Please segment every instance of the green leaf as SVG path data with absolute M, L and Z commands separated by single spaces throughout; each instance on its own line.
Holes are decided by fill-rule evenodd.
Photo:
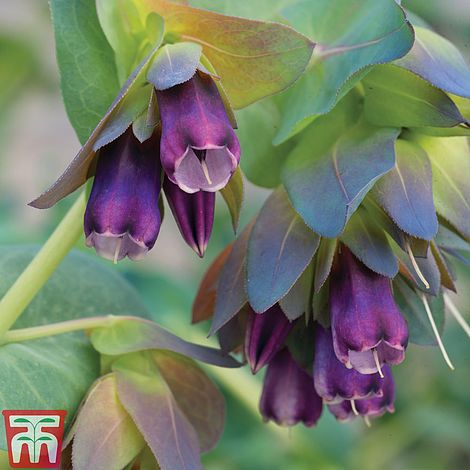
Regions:
M 244 199 L 244 187 L 243 176 L 239 166 L 226 186 L 220 191 L 229 209 L 231 217 L 233 229 L 237 232 L 241 211 Z
M 266 311 L 286 294 L 305 270 L 317 250 L 320 240 L 319 236 L 307 227 L 300 217 L 293 209 L 283 188 L 281 187 L 274 191 L 261 209 L 250 236 L 247 259 L 247 290 L 249 302 L 253 309 L 259 313 Z
M 365 92 L 365 115 L 369 122 L 376 125 L 383 126 L 408 127 L 455 127 L 465 122 L 465 118 L 461 115 L 457 107 L 445 93 L 409 71 L 400 68 L 394 65 L 381 65 L 374 68 L 363 81 Z
M 314 287 L 314 292 L 318 293 L 328 278 L 331 270 L 337 246 L 337 239 L 332 239 L 322 238 L 316 255 L 315 262 Z
M 470 187 L 468 183 L 468 178 L 470 174 L 470 151 L 466 137 L 441 138 L 423 137 L 415 139 L 427 153 L 432 165 L 434 201 L 438 213 L 453 225 L 466 237 L 470 237 Z
M 398 273 L 398 264 L 393 251 L 383 230 L 367 212 L 363 207 L 360 207 L 351 218 L 346 227 L 344 232 L 340 238 L 341 241 L 346 244 L 357 258 L 370 269 L 379 274 L 392 278 Z
M 305 37 L 287 26 L 276 23 L 269 23 L 228 16 L 173 3 L 166 0 L 146 0 L 146 4 L 165 19 L 166 32 L 175 34 L 181 40 L 199 43 L 203 48 L 203 52 L 214 67 L 229 97 L 232 106 L 236 109 L 242 108 L 260 99 L 282 91 L 294 82 L 303 72 L 311 57 L 314 44 Z
M 144 441 L 131 418 L 120 403 L 117 395 L 115 374 L 108 374 L 95 382 L 81 408 L 77 418 L 76 428 L 73 441 L 73 467 L 77 470 L 106 470 L 110 468 L 123 468 L 135 457 L 137 456 L 144 446 Z
M 119 86 L 113 52 L 106 39 L 99 24 L 94 1 L 86 0 L 51 0 L 50 5 L 55 34 L 57 58 L 61 76 L 61 87 L 66 109 L 70 120 L 81 142 L 84 143 L 100 120 L 118 92 Z
M 199 439 L 201 452 L 206 452 L 214 448 L 221 436 L 224 424 L 225 407 L 224 399 L 219 390 L 195 362 L 188 358 L 174 353 L 158 351 L 153 356 L 161 374 L 171 391 L 179 407 L 196 431 Z
M 410 342 L 421 345 L 438 345 L 430 323 L 423 303 L 419 296 L 401 276 L 397 276 L 393 282 L 394 292 L 394 296 L 403 315 L 407 321 L 408 325 Z M 427 298 L 439 333 L 442 333 L 444 328 L 444 303 L 442 295 Z
M 211 336 L 235 316 L 247 302 L 247 296 L 245 288 L 246 270 L 246 255 L 248 242 L 254 223 L 250 223 L 237 238 L 234 243 L 229 255 L 222 268 L 218 279 L 214 313 L 210 334 Z
M 116 375 L 117 389 L 120 402 L 131 416 L 157 460 L 162 470 L 189 469 L 202 469 L 199 456 L 200 452 L 197 433 L 178 405 L 170 389 L 149 354 L 143 353 L 134 353 L 117 360 L 113 365 L 113 369 Z
M 280 143 L 288 138 L 298 123 L 314 115 L 327 113 L 346 92 L 361 78 L 361 74 L 351 79 L 358 72 L 364 70 L 367 74 L 367 66 L 392 61 L 404 55 L 412 46 L 414 37 L 412 28 L 406 20 L 403 10 L 392 0 L 359 0 L 352 2 L 348 0 L 302 0 L 283 10 L 284 15 L 294 27 L 310 37 L 317 43 L 309 68 L 296 84 L 285 93 L 285 105 L 281 127 L 274 143 Z
M 402 58 L 394 62 L 398 65 L 418 75 L 436 87 L 450 93 L 465 97 L 470 98 L 470 69 L 466 63 L 462 55 L 458 50 L 451 42 L 429 29 L 421 27 L 415 27 L 416 38 L 412 49 Z
M 431 165 L 426 154 L 417 144 L 399 139 L 396 143 L 396 160 L 395 167 L 378 181 L 372 190 L 372 194 L 393 220 L 403 231 L 415 237 L 430 240 L 437 234 L 438 224 L 433 198 L 432 187 L 432 176 Z
M 90 337 L 91 342 L 96 350 L 103 354 L 116 356 L 138 351 L 151 350 L 166 350 L 182 354 L 207 363 L 224 367 L 236 367 L 240 365 L 236 360 L 216 349 L 190 343 L 167 331 L 153 322 L 135 317 L 118 318 L 108 327 L 94 329 Z
M 149 68 L 147 74 L 148 81 L 154 85 L 157 90 L 165 90 L 182 83 L 186 82 L 192 78 L 196 72 L 201 58 L 202 48 L 200 44 L 189 42 L 182 42 L 174 44 L 168 44 L 160 48 Z
M 0 347 L 0 380 L 3 385 L 0 400 L 0 409 L 67 409 L 66 424 L 67 429 L 80 402 L 91 384 L 100 373 L 99 357 L 83 333 L 70 333 L 61 335 L 19 343 L 13 343 Z M 134 289 L 113 270 L 108 269 L 91 257 L 73 252 L 66 258 L 15 324 L 13 328 L 22 328 L 111 313 L 118 315 L 131 311 L 139 315 L 147 315 L 147 311 Z M 21 246 L 0 248 L 0 295 L 3 295 L 32 258 L 37 248 Z M 6 449 L 4 427 L 0 429 L 0 449 Z
M 351 128 L 351 121 L 342 113 L 340 104 L 331 113 L 316 120 L 307 130 L 304 137 L 289 156 L 282 173 L 283 182 L 295 209 L 310 228 L 324 237 L 333 238 L 341 234 L 346 223 L 377 179 L 390 170 L 395 164 L 394 144 L 399 130 L 392 128 L 379 128 L 368 124 L 363 120 Z

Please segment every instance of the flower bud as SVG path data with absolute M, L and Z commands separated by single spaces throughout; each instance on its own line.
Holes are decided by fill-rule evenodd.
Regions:
M 163 188 L 169 205 L 182 236 L 186 243 L 201 257 L 203 257 L 212 232 L 214 218 L 215 198 L 215 193 L 211 192 L 201 191 L 191 194 L 185 192 L 165 177 Z
M 154 136 L 141 144 L 136 138 L 130 128 L 124 134 L 100 150 L 93 186 L 85 213 L 84 224 L 87 245 L 95 248 L 99 255 L 116 262 L 127 256 L 134 260 L 141 259 L 154 245 L 160 229 L 161 221 L 158 203 L 161 186 L 160 180 L 161 174 L 158 151 L 158 138 Z
M 251 308 L 249 309 L 245 340 L 245 356 L 250 366 L 253 373 L 256 373 L 270 361 L 283 346 L 284 342 L 292 328 L 294 323 L 289 321 L 277 303 L 265 312 L 261 314 L 255 313 Z
M 334 352 L 331 329 L 324 329 L 320 324 L 316 325 L 315 340 L 314 375 L 314 380 L 316 391 L 323 399 L 325 403 L 331 404 L 339 403 L 344 400 L 359 400 L 364 398 L 376 396 L 382 393 L 382 380 L 378 373 L 365 375 L 360 373 L 353 369 L 348 369 L 343 363 L 339 361 Z
M 158 104 L 162 123 L 161 156 L 162 165 L 169 179 L 185 192 L 194 193 L 200 190 L 214 192 L 224 187 L 237 167 L 240 159 L 240 145 L 226 113 L 224 105 L 216 85 L 211 77 L 198 72 L 188 81 L 163 91 L 156 91 Z
M 382 375 L 381 368 L 384 363 L 397 364 L 403 361 L 404 353 L 408 340 L 408 331 L 406 322 L 400 313 L 395 303 L 392 292 L 390 279 L 374 272 L 358 261 L 344 245 L 333 270 L 330 285 L 330 307 L 334 349 L 337 357 L 342 362 L 349 368 L 353 368 L 364 374 L 370 374 L 378 372 Z
M 357 416 L 361 416 L 367 418 L 376 418 L 381 416 L 387 412 L 393 413 L 394 409 L 395 391 L 394 382 L 390 367 L 385 365 L 382 370 L 384 375 L 381 384 L 381 391 L 380 395 L 366 399 L 354 400 L 345 400 L 339 403 L 330 405 L 328 407 L 331 413 L 340 421 L 349 421 Z
M 312 377 L 295 362 L 287 348 L 284 348 L 270 361 L 265 378 L 260 403 L 260 411 L 265 420 L 274 420 L 278 425 L 291 426 L 301 422 L 308 427 L 313 426 L 318 420 L 322 412 L 322 400 L 317 394 L 315 390 Z

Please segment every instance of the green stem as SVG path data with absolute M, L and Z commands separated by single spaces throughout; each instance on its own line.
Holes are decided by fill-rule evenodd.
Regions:
M 0 301 L 0 338 L 8 331 L 52 274 L 77 241 L 82 233 L 83 229 L 83 216 L 86 205 L 86 197 L 84 191 L 78 198 L 52 234 L 37 254 Z
M 11 330 L 5 333 L 0 343 L 2 345 L 10 343 L 26 341 L 41 338 L 67 333 L 77 331 L 111 326 L 118 317 L 111 315 L 106 316 L 83 318 L 50 324 L 41 326 L 18 329 Z

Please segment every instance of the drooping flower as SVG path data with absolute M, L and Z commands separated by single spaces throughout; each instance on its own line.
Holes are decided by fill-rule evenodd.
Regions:
M 265 420 L 272 420 L 280 425 L 291 426 L 301 422 L 308 427 L 313 426 L 318 420 L 322 412 L 322 400 L 316 393 L 312 377 L 296 363 L 287 348 L 284 348 L 270 361 L 265 378 L 260 403 L 260 411 Z
M 256 373 L 270 361 L 283 346 L 284 342 L 292 328 L 294 323 L 288 320 L 278 304 L 275 305 L 262 314 L 255 313 L 250 306 L 248 316 L 245 340 L 245 356 L 250 366 L 253 373 Z
M 356 259 L 344 245 L 332 273 L 330 284 L 330 307 L 334 349 L 337 357 L 342 362 L 349 368 L 353 368 L 364 374 L 381 373 L 382 364 L 397 364 L 403 361 L 408 339 L 408 330 L 406 322 L 399 311 L 395 303 L 392 292 L 390 279 L 372 271 Z
M 85 213 L 84 223 L 87 246 L 96 248 L 97 253 L 105 258 L 117 261 L 127 256 L 134 260 L 141 259 L 154 245 L 160 229 L 161 219 L 158 203 L 161 186 L 161 169 L 158 152 L 158 137 L 154 136 L 143 143 L 138 142 L 130 127 L 124 134 L 100 150 L 92 189 Z
M 161 155 L 162 165 L 169 179 L 185 192 L 194 193 L 201 190 L 211 192 L 218 191 L 226 185 L 238 165 L 240 157 L 240 145 L 228 117 L 221 96 L 211 76 L 198 72 L 188 81 L 156 93 L 162 124 Z
M 214 218 L 215 198 L 215 192 L 199 191 L 196 193 L 190 194 L 182 190 L 168 179 L 166 177 L 163 186 L 168 203 L 184 240 L 200 257 L 203 257 L 212 232 Z
M 343 363 L 339 361 L 334 352 L 331 329 L 326 329 L 317 324 L 315 334 L 315 345 L 314 368 L 313 366 L 315 388 L 317 392 L 323 399 L 325 403 L 330 404 L 340 403 L 344 400 L 359 400 L 365 398 L 378 396 L 382 394 L 382 380 L 378 373 L 365 375 L 353 369 L 348 369 Z
M 381 416 L 387 412 L 392 413 L 394 412 L 395 389 L 393 377 L 390 367 L 385 365 L 382 369 L 384 376 L 381 382 L 381 394 L 370 398 L 355 400 L 345 400 L 339 403 L 329 405 L 328 407 L 331 413 L 340 421 L 348 421 L 358 416 L 362 416 L 368 418 L 376 418 Z

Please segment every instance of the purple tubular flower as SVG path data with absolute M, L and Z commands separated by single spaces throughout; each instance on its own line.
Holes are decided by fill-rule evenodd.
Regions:
M 345 400 L 339 403 L 329 405 L 328 407 L 331 413 L 340 421 L 348 421 L 358 416 L 362 416 L 366 418 L 377 418 L 381 416 L 386 412 L 393 413 L 394 411 L 395 389 L 393 377 L 390 367 L 384 365 L 383 369 L 384 377 L 382 380 L 381 395 L 370 398 L 358 400 Z
M 256 373 L 270 361 L 283 346 L 284 342 L 295 323 L 289 321 L 281 309 L 277 304 L 262 314 L 257 314 L 250 307 L 247 324 L 245 340 L 245 356 L 250 366 L 253 373 Z
M 370 374 L 378 372 L 382 375 L 381 368 L 384 363 L 397 364 L 403 361 L 406 347 L 408 342 L 408 330 L 406 322 L 400 313 L 394 300 L 389 279 L 370 270 L 356 259 L 347 247 L 343 246 L 337 264 L 333 270 L 330 285 L 330 307 L 334 349 L 337 357 L 342 362 L 349 368 L 353 368 L 363 374 Z
M 161 219 L 158 203 L 161 186 L 161 171 L 158 152 L 158 137 L 154 136 L 141 144 L 136 138 L 130 128 L 123 135 L 103 148 L 100 152 L 92 189 L 85 213 L 84 224 L 87 245 L 95 248 L 99 255 L 116 262 L 127 256 L 134 260 L 141 259 L 154 245 L 160 229 Z
M 353 369 L 348 369 L 343 363 L 339 361 L 334 352 L 331 329 L 324 329 L 320 324 L 316 325 L 315 339 L 314 378 L 315 388 L 317 392 L 327 404 L 336 404 L 346 400 L 359 400 L 364 398 L 377 396 L 382 394 L 382 380 L 378 373 L 366 375 L 360 373 Z
M 300 422 L 309 427 L 313 426 L 318 420 L 322 412 L 322 400 L 317 394 L 315 390 L 312 377 L 295 362 L 287 348 L 283 348 L 269 363 L 264 382 L 260 405 L 260 412 L 266 421 L 273 420 L 279 425 L 292 426 Z
M 203 257 L 212 232 L 214 218 L 215 198 L 215 193 L 211 192 L 202 191 L 192 194 L 187 193 L 169 180 L 166 177 L 163 186 L 168 203 L 184 240 L 200 257 Z
M 236 135 L 230 123 L 216 85 L 210 76 L 197 72 L 189 81 L 166 90 L 156 92 L 162 124 L 161 155 L 162 165 L 169 179 L 185 192 L 194 193 L 201 190 L 211 192 L 218 191 L 225 186 L 238 165 L 240 157 L 240 146 Z

